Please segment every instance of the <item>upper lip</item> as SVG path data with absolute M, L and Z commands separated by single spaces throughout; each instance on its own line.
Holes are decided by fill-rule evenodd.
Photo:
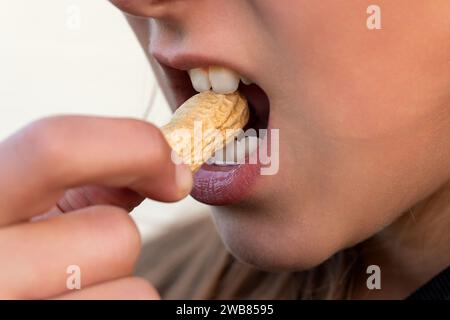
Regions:
M 244 67 L 230 61 L 224 61 L 204 54 L 200 55 L 187 52 L 179 52 L 168 54 L 171 50 L 163 52 L 153 50 L 151 53 L 158 63 L 165 69 L 171 89 L 171 93 L 175 99 L 171 107 L 174 109 L 178 108 L 181 104 L 196 93 L 191 84 L 187 71 L 191 69 L 212 66 L 212 65 L 225 67 L 233 70 L 241 76 L 251 79 L 256 86 L 244 86 L 239 89 L 247 98 L 252 109 L 256 111 L 251 119 L 259 119 L 259 123 L 263 123 L 263 127 L 267 127 L 270 113 L 270 102 L 264 90 L 257 85 L 258 79 L 253 77 L 246 71 Z M 261 97 L 261 90 L 266 97 Z
M 240 75 L 253 80 L 253 79 L 249 72 L 239 65 L 230 61 L 226 61 L 220 60 L 216 58 L 205 55 L 201 55 L 185 52 L 172 54 L 162 53 L 158 51 L 151 51 L 152 56 L 162 65 L 175 69 L 187 71 L 195 68 L 199 68 L 213 66 L 220 66 L 228 68 L 235 71 Z

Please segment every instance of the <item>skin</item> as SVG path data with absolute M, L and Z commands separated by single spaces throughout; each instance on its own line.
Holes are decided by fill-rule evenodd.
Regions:
M 151 17 L 151 61 L 170 102 L 172 94 L 154 56 L 176 64 L 179 55 L 188 52 L 220 61 L 252 79 L 265 90 L 270 99 L 272 127 L 280 129 L 280 170 L 277 175 L 260 178 L 251 197 L 239 204 L 214 209 L 216 222 L 226 245 L 240 259 L 261 268 L 299 270 L 314 267 L 338 251 L 364 241 L 363 266 L 374 263 L 381 266 L 384 291 L 370 292 L 364 289 L 364 271 L 356 284 L 354 298 L 403 298 L 450 264 L 449 248 L 450 115 L 449 111 L 450 93 L 450 5 L 447 0 L 425 1 L 377 1 L 383 12 L 383 30 L 369 31 L 365 26 L 367 2 L 357 0 L 291 1 L 255 1 L 185 0 L 171 1 L 113 0 L 117 6 L 136 15 Z M 186 166 L 175 167 L 170 160 L 170 149 L 156 128 L 142 121 L 83 117 L 57 117 L 34 122 L 0 144 L 0 224 L 1 298 L 158 298 L 150 283 L 129 276 L 140 250 L 140 240 L 135 226 L 126 213 L 145 197 L 166 201 L 177 201 L 189 192 L 192 180 Z M 70 292 L 65 287 L 67 265 L 78 264 L 82 271 L 82 291 Z M 146 20 L 132 19 L 132 23 L 147 49 Z M 28 222 L 37 215 L 42 216 L 39 222 Z
M 366 9 L 373 2 L 354 0 L 329 0 L 321 1 L 295 0 L 276 1 L 256 0 L 227 2 L 215 0 L 145 1 L 111 0 L 120 9 L 135 16 L 129 18 L 149 57 L 165 93 L 174 108 L 173 90 L 157 63 L 170 64 L 184 69 L 196 67 L 195 61 L 185 63 L 187 57 L 197 56 L 212 63 L 220 62 L 253 80 L 268 94 L 271 105 L 271 127 L 280 129 L 280 170 L 277 175 L 260 177 L 251 196 L 238 204 L 213 209 L 219 231 L 227 247 L 241 260 L 264 269 L 302 270 L 316 266 L 337 252 L 365 241 L 361 279 L 356 285 L 354 298 L 403 298 L 450 264 L 448 231 L 449 225 L 450 131 L 450 4 L 447 0 L 427 1 L 376 1 L 382 11 L 382 30 L 368 30 Z M 365 290 L 365 265 L 379 264 L 383 272 L 383 282 L 388 289 L 372 293 Z
M 177 201 L 189 193 L 193 177 L 186 165 L 176 166 L 170 161 L 171 151 L 159 130 L 150 124 L 138 120 L 67 116 L 42 119 L 29 125 L 1 143 L 0 184 L 0 258 L 2 262 L 0 277 L 0 299 L 32 299 L 51 298 L 74 299 L 158 299 L 158 292 L 145 280 L 130 276 L 140 251 L 140 236 L 134 223 L 127 213 L 146 197 L 167 201 Z M 81 272 L 81 290 L 69 291 L 66 286 L 68 265 L 78 265 Z

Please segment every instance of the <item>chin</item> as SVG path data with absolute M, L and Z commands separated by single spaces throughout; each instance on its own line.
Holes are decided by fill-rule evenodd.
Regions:
M 285 221 L 280 222 L 273 218 L 262 214 L 245 212 L 241 209 L 222 207 L 214 207 L 213 212 L 214 220 L 219 233 L 226 248 L 236 259 L 245 264 L 261 270 L 272 272 L 293 271 L 301 271 L 313 268 L 321 264 L 340 249 L 335 245 L 339 242 L 331 238 L 329 234 L 325 236 L 323 231 L 311 232 L 309 228 Z

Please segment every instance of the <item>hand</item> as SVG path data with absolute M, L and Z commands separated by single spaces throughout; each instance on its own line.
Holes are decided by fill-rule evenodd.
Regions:
M 158 298 L 158 294 L 153 287 L 144 280 L 130 276 L 140 251 L 140 239 L 136 226 L 127 213 L 146 197 L 161 201 L 176 201 L 186 196 L 192 187 L 192 176 L 187 166 L 173 164 L 170 148 L 157 128 L 143 121 L 127 119 L 114 119 L 74 116 L 62 116 L 43 119 L 31 124 L 0 144 L 0 298 L 13 299 L 68 298 L 95 299 Z M 80 268 L 81 290 L 68 290 L 66 283 L 68 276 L 67 267 L 74 264 Z

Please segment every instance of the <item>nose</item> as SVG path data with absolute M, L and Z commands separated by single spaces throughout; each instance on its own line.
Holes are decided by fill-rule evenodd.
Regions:
M 144 17 L 161 18 L 169 14 L 169 9 L 174 6 L 175 1 L 167 0 L 110 0 L 111 3 L 121 10 L 132 15 L 137 16 Z

